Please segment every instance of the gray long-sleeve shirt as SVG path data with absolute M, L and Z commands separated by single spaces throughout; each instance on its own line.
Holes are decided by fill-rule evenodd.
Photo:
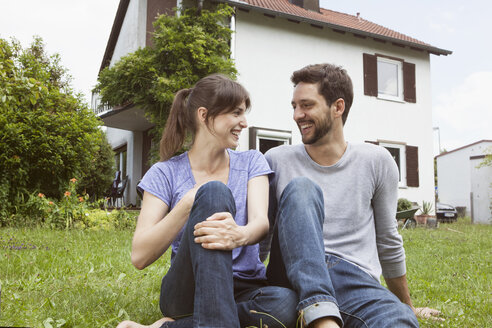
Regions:
M 404 275 L 406 271 L 405 256 L 402 239 L 397 230 L 396 214 L 398 183 L 399 176 L 397 165 L 387 150 L 382 147 L 370 144 L 348 144 L 345 152 L 339 161 L 331 166 L 321 166 L 312 160 L 302 144 L 291 146 L 282 146 L 271 149 L 266 153 L 266 157 L 274 173 L 270 186 L 277 199 L 270 199 L 271 205 L 275 207 L 286 185 L 294 178 L 300 176 L 307 177 L 320 186 L 323 192 L 325 208 L 324 235 L 325 252 L 338 256 L 355 264 L 379 281 L 381 272 L 385 278 L 392 278 Z

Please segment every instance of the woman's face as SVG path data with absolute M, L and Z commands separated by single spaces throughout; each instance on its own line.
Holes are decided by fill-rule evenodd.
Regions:
M 220 144 L 225 148 L 236 148 L 239 144 L 239 137 L 242 130 L 247 127 L 246 112 L 246 108 L 245 101 L 231 111 L 226 113 L 220 114 L 213 119 L 210 123 L 210 129 L 212 133 L 217 139 Z

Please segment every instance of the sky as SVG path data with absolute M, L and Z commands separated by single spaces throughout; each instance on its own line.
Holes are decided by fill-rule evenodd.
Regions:
M 320 5 L 325 8 L 354 15 L 359 12 L 362 18 L 395 30 L 440 48 L 453 51 L 453 55 L 445 56 L 431 55 L 431 70 L 433 126 L 440 129 L 434 131 L 434 153 L 438 154 L 439 150 L 438 141 L 441 149 L 451 150 L 484 139 L 492 139 L 492 106 L 490 100 L 492 92 L 492 46 L 491 38 L 492 28 L 492 1 L 486 0 L 415 0 L 411 1 L 397 0 L 347 0 L 343 1 L 321 0 Z M 90 103 L 91 90 L 96 83 L 98 73 L 117 9 L 119 0 L 0 0 L 0 38 L 16 37 L 24 46 L 29 45 L 34 34 L 43 38 L 49 54 L 60 53 L 62 65 L 68 69 L 73 78 L 73 86 L 76 91 L 84 94 L 87 102 Z

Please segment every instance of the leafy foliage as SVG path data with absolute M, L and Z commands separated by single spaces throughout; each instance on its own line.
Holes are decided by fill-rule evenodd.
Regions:
M 134 228 L 136 222 L 135 218 L 127 212 L 122 210 L 118 211 L 114 210 L 110 212 L 105 209 L 100 209 L 106 200 L 102 199 L 97 202 L 88 202 L 89 198 L 89 194 L 77 194 L 77 188 L 79 183 L 77 179 L 73 178 L 65 185 L 66 189 L 61 200 L 49 198 L 44 193 L 33 193 L 24 197 L 24 201 L 17 204 L 15 214 L 6 217 L 0 216 L 0 226 L 21 227 L 40 227 L 54 229 L 83 229 L 100 230 L 129 229 Z
M 41 38 L 35 38 L 30 47 L 24 50 L 16 40 L 9 42 L 0 38 L 0 212 L 8 212 L 6 208 L 10 206 L 10 212 L 16 204 L 22 203 L 29 194 L 39 192 L 55 198 L 61 198 L 66 181 L 75 176 L 81 177 L 84 182 L 83 187 L 90 193 L 101 194 L 100 185 L 110 186 L 112 173 L 112 150 L 108 149 L 104 134 L 99 128 L 100 122 L 83 101 L 80 94 L 75 94 L 70 86 L 70 77 L 60 63 L 60 57 L 57 55 L 47 56 Z
M 123 57 L 111 67 L 108 67 L 101 71 L 95 91 L 100 93 L 102 103 L 112 106 L 118 106 L 130 103 L 145 109 L 147 117 L 155 126 L 151 134 L 154 140 L 153 144 L 157 145 L 171 107 L 174 95 L 178 90 L 191 87 L 201 78 L 213 73 L 221 73 L 234 77 L 236 73 L 233 62 L 230 58 L 230 48 L 231 30 L 223 23 L 228 21 L 234 11 L 230 6 L 223 4 L 218 4 L 214 10 L 203 10 L 199 12 L 194 8 L 185 9 L 179 16 L 160 15 L 154 23 L 155 31 L 153 38 L 153 46 L 138 50 Z
M 397 210 L 398 212 L 408 210 L 412 208 L 412 204 L 408 199 L 404 198 L 400 198 L 398 199 Z
M 478 166 L 478 168 L 484 167 L 487 166 L 492 166 L 492 147 L 488 147 L 485 151 L 486 153 L 485 157 L 482 161 Z

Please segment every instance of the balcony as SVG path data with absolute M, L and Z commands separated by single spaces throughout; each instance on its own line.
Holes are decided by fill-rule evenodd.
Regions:
M 132 131 L 146 131 L 154 125 L 149 122 L 145 116 L 145 111 L 142 109 L 130 103 L 125 104 L 121 106 L 111 107 L 102 103 L 99 94 L 93 92 L 91 102 L 91 108 L 96 115 L 103 121 L 105 126 L 115 128 Z

